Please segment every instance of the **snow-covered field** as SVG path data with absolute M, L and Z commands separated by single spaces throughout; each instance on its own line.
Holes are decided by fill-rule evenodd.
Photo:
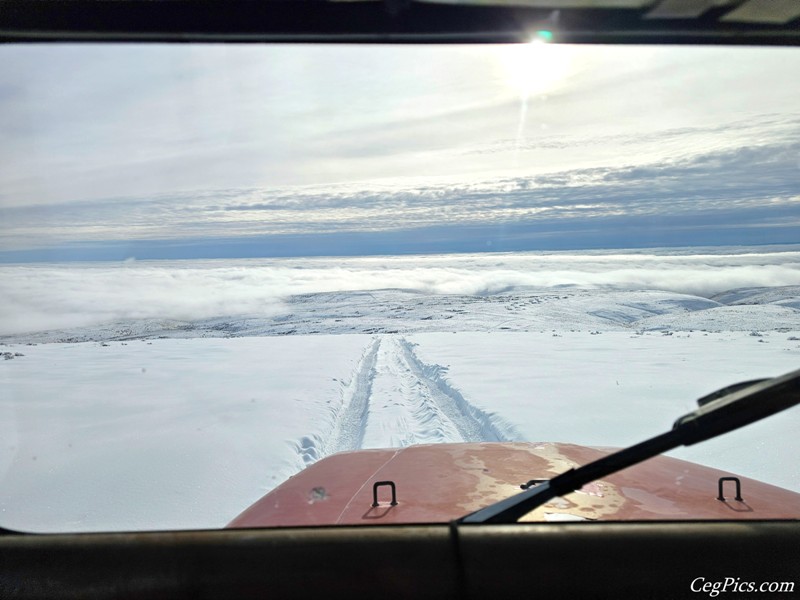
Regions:
M 321 457 L 343 450 L 438 442 L 492 440 L 556 441 L 620 447 L 664 431 L 700 396 L 739 380 L 780 374 L 800 367 L 800 265 L 796 252 L 738 253 L 696 259 L 697 254 L 668 255 L 659 264 L 651 255 L 631 254 L 627 262 L 599 253 L 573 262 L 522 255 L 436 259 L 400 259 L 386 272 L 367 259 L 328 261 L 312 273 L 291 261 L 252 266 L 224 264 L 90 266 L 62 265 L 0 267 L 0 283 L 5 301 L 0 320 L 0 418 L 0 526 L 33 531 L 164 529 L 220 527 L 280 482 Z M 673 454 L 800 491 L 800 470 L 796 465 L 800 411 L 796 408 L 718 440 L 677 451 Z M 267 286 L 259 297 L 259 284 L 292 276 L 280 293 Z M 599 266 L 617 261 L 616 280 Z M 781 285 L 764 286 L 764 269 Z M 655 282 L 660 268 L 665 274 L 662 287 Z M 158 281 L 179 299 L 170 301 Z

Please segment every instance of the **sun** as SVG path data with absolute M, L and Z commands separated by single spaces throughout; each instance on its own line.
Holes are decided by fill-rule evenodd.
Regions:
M 571 55 L 570 48 L 563 46 L 548 44 L 545 38 L 537 36 L 534 40 L 528 43 L 509 45 L 502 48 L 500 55 L 500 65 L 507 84 L 521 96 L 526 97 L 550 93 L 557 90 L 569 76 L 571 69 Z

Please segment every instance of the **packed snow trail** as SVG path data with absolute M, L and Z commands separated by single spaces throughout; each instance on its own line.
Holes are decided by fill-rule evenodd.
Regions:
M 336 422 L 331 436 L 325 446 L 325 455 L 346 451 L 356 450 L 362 447 L 374 377 L 377 354 L 381 344 L 380 338 L 376 338 L 368 348 L 352 376 L 349 384 L 343 392 L 343 406 Z
M 342 389 L 342 395 L 340 407 L 332 413 L 333 424 L 327 436 L 314 433 L 302 437 L 294 444 L 297 453 L 307 467 L 321 458 L 340 452 L 358 450 L 362 446 L 375 367 L 376 358 L 381 340 L 376 337 L 365 349 L 349 381 Z
M 522 439 L 514 430 L 495 417 L 473 406 L 445 380 L 446 367 L 424 364 L 414 352 L 414 344 L 394 336 L 375 337 L 365 350 L 349 381 L 343 388 L 340 408 L 333 414 L 333 424 L 327 436 L 313 435 L 305 436 L 295 445 L 305 465 L 309 465 L 321 458 L 339 452 L 370 448 L 402 447 L 414 444 L 458 442 L 511 441 Z
M 457 429 L 462 441 L 469 442 L 522 441 L 520 435 L 510 426 L 501 424 L 489 414 L 469 403 L 456 388 L 452 387 L 444 377 L 447 369 L 438 365 L 427 365 L 418 358 L 413 349 L 414 345 L 401 338 L 397 343 L 402 352 L 404 360 L 417 380 L 427 388 L 427 392 L 432 400 Z
M 465 441 L 458 428 L 442 409 L 430 392 L 431 386 L 417 376 L 408 361 L 401 342 L 393 336 L 385 336 L 378 353 L 366 426 L 362 448 L 401 447 L 416 444 Z

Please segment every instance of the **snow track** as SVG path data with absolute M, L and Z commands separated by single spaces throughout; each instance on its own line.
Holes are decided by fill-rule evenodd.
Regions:
M 447 369 L 438 365 L 427 365 L 418 358 L 413 349 L 414 345 L 401 338 L 398 343 L 401 348 L 406 362 L 419 382 L 426 387 L 431 398 L 457 429 L 463 442 L 495 441 L 521 441 L 522 437 L 509 425 L 502 423 L 497 417 L 478 408 L 467 401 L 457 389 L 451 386 L 445 377 Z
M 463 441 L 458 428 L 447 415 L 430 392 L 431 386 L 417 376 L 408 361 L 401 341 L 393 336 L 385 336 L 382 341 L 376 365 L 376 370 L 363 444 L 364 448 L 399 447 L 423 443 L 438 443 L 452 441 Z
M 357 450 L 362 447 L 374 377 L 377 354 L 380 347 L 380 339 L 375 339 L 367 349 L 343 394 L 343 405 L 331 436 L 325 448 L 327 455 L 345 451 Z
M 333 424 L 327 436 L 312 435 L 303 437 L 295 446 L 306 466 L 321 458 L 339 452 L 370 448 L 402 447 L 414 444 L 455 442 L 510 441 L 521 439 L 515 431 L 495 416 L 485 412 L 469 403 L 445 378 L 447 368 L 437 365 L 429 365 L 422 362 L 414 351 L 415 345 L 395 336 L 375 337 L 363 354 L 349 381 L 342 389 L 342 401 L 339 409 L 333 415 Z

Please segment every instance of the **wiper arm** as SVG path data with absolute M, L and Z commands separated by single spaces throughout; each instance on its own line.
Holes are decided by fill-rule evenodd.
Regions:
M 671 430 L 657 436 L 578 468 L 569 470 L 552 479 L 529 488 L 523 492 L 462 517 L 457 523 L 511 523 L 554 498 L 568 494 L 591 482 L 668 451 L 682 445 L 687 446 L 713 438 L 782 411 L 800 403 L 800 369 L 782 376 L 730 386 L 700 399 L 698 409 L 679 418 Z

